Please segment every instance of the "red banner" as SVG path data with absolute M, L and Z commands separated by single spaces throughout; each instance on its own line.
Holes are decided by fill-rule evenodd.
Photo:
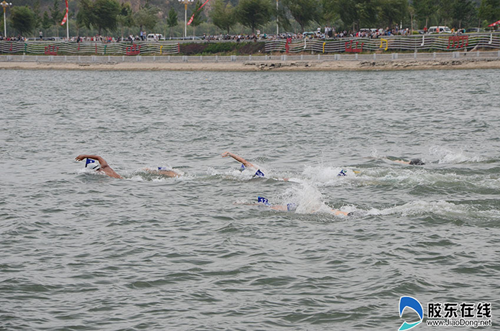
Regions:
M 206 0 L 198 9 L 198 11 L 202 9 L 209 1 L 210 0 Z M 195 14 L 193 14 L 187 24 L 188 25 L 190 25 L 194 19 Z
M 487 26 L 492 27 L 493 27 L 500 24 L 500 20 L 498 21 L 493 23 Z
M 61 26 L 65 24 L 67 22 L 68 18 L 68 0 L 66 0 L 66 13 L 61 23 Z

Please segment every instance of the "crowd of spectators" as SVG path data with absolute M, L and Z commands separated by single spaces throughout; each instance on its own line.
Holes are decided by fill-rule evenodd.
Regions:
M 314 31 L 299 33 L 284 32 L 277 34 L 270 34 L 262 33 L 258 30 L 253 34 L 240 34 L 234 35 L 226 34 L 208 35 L 204 34 L 200 37 L 186 37 L 185 39 L 192 39 L 208 41 L 236 41 L 234 42 L 247 41 L 284 40 L 290 39 L 294 40 L 301 39 L 332 39 L 355 38 L 377 38 L 398 35 L 406 36 L 412 33 L 408 28 L 401 29 L 397 27 L 384 29 L 380 28 L 362 29 L 358 31 L 337 30 L 332 27 L 327 26 L 323 28 L 318 28 Z M 137 35 L 129 35 L 128 37 L 98 36 L 76 36 L 68 39 L 72 42 L 99 42 L 104 43 L 146 41 L 146 32 L 142 31 Z M 40 31 L 40 38 L 26 38 L 21 36 L 4 38 L 0 34 L 0 40 L 13 41 L 44 40 L 47 41 L 69 41 L 64 37 L 57 37 L 43 38 Z M 462 30 L 452 31 L 455 33 L 461 34 Z M 421 33 L 426 33 L 428 28 L 425 28 Z M 174 39 L 184 39 L 182 38 L 171 38 Z

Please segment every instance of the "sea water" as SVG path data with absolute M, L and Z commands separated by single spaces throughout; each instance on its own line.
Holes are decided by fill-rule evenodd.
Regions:
M 427 319 L 428 303 L 491 303 L 494 326 L 500 303 L 500 200 L 500 138 L 498 70 L 377 72 L 308 72 L 276 73 L 37 71 L 0 71 L 2 98 L 0 110 L 0 330 L 329 330 L 372 329 L 397 330 L 404 321 L 419 321 L 418 315 L 406 312 L 402 319 L 397 308 L 401 296 L 411 296 L 422 304 Z M 80 154 L 101 155 L 123 180 L 88 171 L 74 158 Z M 240 172 L 240 163 L 220 155 L 226 150 L 243 157 L 266 174 L 258 179 L 250 169 Z M 295 212 L 277 211 L 256 202 L 260 195 L 274 205 L 296 204 Z M 163 166 L 183 174 L 178 178 L 166 178 L 143 170 Z M 420 158 L 426 165 L 413 167 L 392 161 Z M 350 216 L 336 216 L 331 209 L 354 213 Z

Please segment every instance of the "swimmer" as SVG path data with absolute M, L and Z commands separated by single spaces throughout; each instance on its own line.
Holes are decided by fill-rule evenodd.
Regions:
M 159 167 L 156 169 L 144 168 L 146 169 L 143 169 L 149 173 L 163 176 L 170 177 L 179 177 L 182 175 L 172 170 L 170 170 L 165 167 Z
M 110 177 L 122 179 L 122 177 L 115 172 L 102 157 L 95 155 L 80 155 L 75 158 L 78 161 L 82 161 L 83 159 L 87 159 L 86 163 L 86 167 L 101 173 L 103 173 Z
M 297 205 L 295 203 L 291 203 L 284 205 L 271 205 L 267 199 L 263 197 L 258 197 L 258 204 L 256 205 L 264 205 L 274 210 L 281 211 L 294 211 L 297 209 Z M 331 212 L 336 216 L 342 215 L 345 216 L 352 216 L 353 214 L 351 211 L 350 213 L 334 209 L 330 209 Z
M 246 169 L 246 168 L 250 168 L 254 171 L 256 171 L 253 177 L 265 177 L 264 173 L 256 166 L 241 157 L 229 152 L 224 152 L 223 154 L 222 152 L 222 157 L 226 157 L 229 156 L 241 163 L 242 163 L 242 167 L 239 169 L 242 171 Z
M 387 159 L 390 161 L 402 164 L 411 165 L 425 165 L 425 163 L 420 159 L 417 158 L 413 159 L 409 160 L 411 161 L 397 160 L 391 160 Z

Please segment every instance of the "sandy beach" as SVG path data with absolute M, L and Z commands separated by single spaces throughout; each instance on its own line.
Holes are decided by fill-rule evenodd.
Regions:
M 187 62 L 177 63 L 146 63 L 142 62 L 80 63 L 15 62 L 0 62 L 0 69 L 13 70 L 71 70 L 126 71 L 229 71 L 243 71 L 247 72 L 264 71 L 352 71 L 407 70 L 480 69 L 500 69 L 500 59 L 468 59 L 464 60 L 456 59 L 452 60 L 421 61 L 416 60 L 374 61 L 257 61 L 213 63 L 204 62 L 200 63 Z

